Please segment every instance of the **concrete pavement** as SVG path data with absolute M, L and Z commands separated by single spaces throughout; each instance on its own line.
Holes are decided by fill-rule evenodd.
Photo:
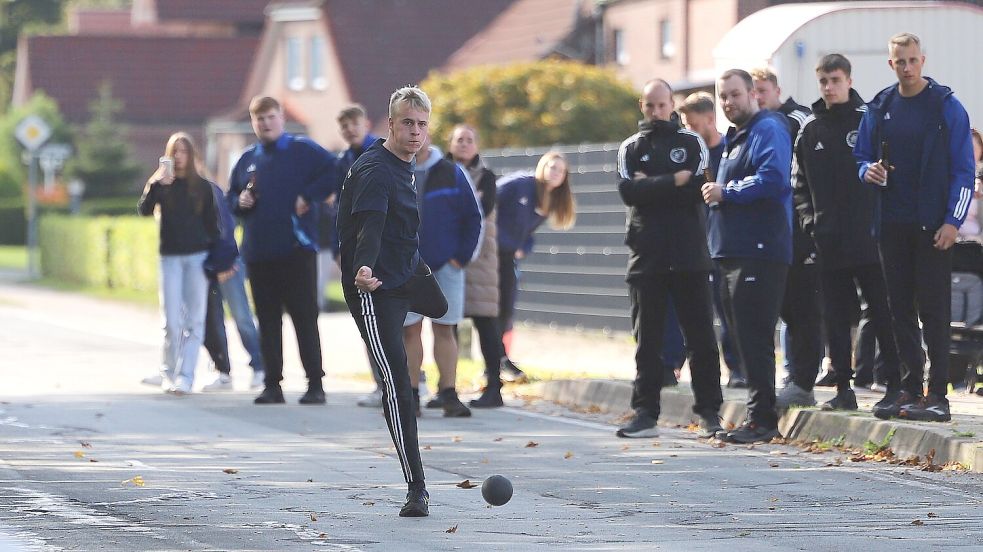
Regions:
M 569 410 L 546 401 L 510 399 L 508 408 L 476 412 L 472 419 L 443 419 L 428 411 L 420 423 L 422 453 L 433 499 L 431 518 L 412 521 L 395 517 L 405 489 L 380 411 L 354 407 L 355 398 L 371 386 L 366 379 L 354 379 L 366 362 L 353 324 L 342 315 L 322 316 L 329 402 L 324 408 L 295 405 L 304 383 L 294 349 L 286 346 L 288 406 L 256 407 L 249 392 L 174 398 L 136 383 L 159 359 L 159 321 L 154 310 L 24 286 L 0 285 L 0 544 L 15 550 L 528 550 L 838 550 L 861 547 L 867 550 L 983 549 L 983 477 L 969 472 L 924 472 L 915 467 L 850 462 L 841 451 L 814 454 L 783 445 L 740 447 L 703 442 L 684 429 L 666 428 L 659 439 L 621 440 L 613 436 L 619 408 Z M 630 343 L 622 339 L 520 329 L 514 357 L 544 367 L 551 358 L 560 372 L 607 362 L 617 378 L 630 368 Z M 496 472 L 513 480 L 517 493 L 508 505 L 494 509 L 481 502 L 479 490 L 456 487 L 464 479 L 478 482 Z M 234 373 L 242 384 L 248 375 L 245 355 L 232 337 Z

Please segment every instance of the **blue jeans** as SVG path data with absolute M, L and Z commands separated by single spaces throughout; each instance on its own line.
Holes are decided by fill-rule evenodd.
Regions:
M 160 282 L 159 295 L 164 318 L 163 368 L 166 376 L 182 389 L 189 390 L 193 384 L 198 355 L 203 343 L 208 289 L 208 282 L 203 266 L 207 251 L 186 255 L 162 255 L 160 259 Z
M 229 307 L 243 346 L 250 356 L 250 365 L 255 372 L 264 372 L 263 360 L 260 348 L 258 330 L 248 300 L 245 288 L 246 269 L 240 258 L 236 260 L 236 272 L 230 279 L 219 285 L 221 293 Z

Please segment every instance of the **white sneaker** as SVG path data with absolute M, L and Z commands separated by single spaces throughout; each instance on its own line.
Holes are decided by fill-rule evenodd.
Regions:
M 375 391 L 360 398 L 357 402 L 357 406 L 363 407 L 378 408 L 382 406 L 382 390 L 378 387 Z
M 254 371 L 254 373 L 250 385 L 250 389 L 253 390 L 263 388 L 265 387 L 265 371 Z
M 161 387 L 163 383 L 163 376 L 158 373 L 158 374 L 146 377 L 141 380 L 141 383 L 147 385 L 157 387 Z
M 233 391 L 233 382 L 229 374 L 220 373 L 216 379 L 211 383 L 205 385 L 202 389 L 203 392 L 210 392 Z

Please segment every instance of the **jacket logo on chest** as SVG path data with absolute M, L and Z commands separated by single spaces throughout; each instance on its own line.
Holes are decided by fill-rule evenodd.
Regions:
M 669 156 L 670 160 L 675 163 L 679 164 L 685 162 L 687 158 L 687 153 L 685 148 L 679 147 L 678 148 L 674 148 L 670 151 Z
M 819 151 L 824 149 L 824 147 L 821 141 L 818 141 L 814 149 L 815 151 Z
M 727 154 L 727 158 L 732 160 L 737 159 L 739 155 L 741 150 L 741 146 L 736 146 Z
M 889 111 L 888 113 L 886 113 L 883 119 L 884 120 L 889 120 L 891 119 Z
M 650 155 L 647 153 L 640 158 L 640 162 L 646 162 L 650 160 Z
M 858 134 L 858 130 L 853 130 L 848 132 L 846 136 L 846 143 L 850 148 L 854 148 L 857 142 Z
M 522 197 L 519 199 L 519 203 L 522 205 L 527 205 L 529 201 L 528 197 Z

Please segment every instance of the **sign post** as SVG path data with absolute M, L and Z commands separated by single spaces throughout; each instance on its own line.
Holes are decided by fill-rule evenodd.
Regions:
M 28 266 L 30 278 L 35 279 L 40 276 L 38 250 L 37 191 L 38 173 L 37 168 L 39 156 L 38 149 L 49 139 L 51 132 L 49 125 L 42 119 L 35 115 L 30 115 L 20 122 L 15 130 L 15 136 L 26 149 L 25 158 L 29 167 L 29 178 L 27 230 Z

